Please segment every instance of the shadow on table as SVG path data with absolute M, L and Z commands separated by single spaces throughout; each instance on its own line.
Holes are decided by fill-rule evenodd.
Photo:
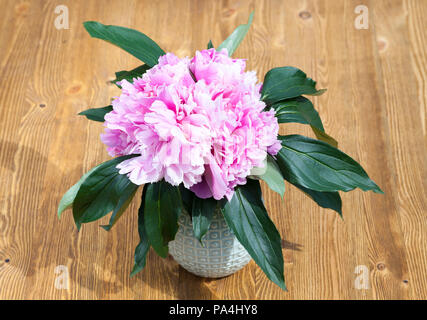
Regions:
M 157 291 L 160 297 L 164 299 L 197 300 L 214 300 L 223 299 L 223 295 L 217 291 L 224 285 L 218 285 L 222 280 L 229 277 L 217 278 L 205 278 L 194 275 L 177 264 L 170 255 L 165 259 L 161 259 L 152 251 L 148 258 L 146 269 L 141 272 L 140 275 L 135 277 L 140 279 L 155 292 Z M 282 248 L 291 251 L 302 251 L 303 246 L 299 244 L 284 240 L 282 240 Z M 244 282 L 244 278 L 241 273 L 239 278 Z M 237 273 L 245 272 L 246 267 Z M 229 276 L 233 277 L 234 275 Z
M 294 251 L 302 251 L 302 249 L 301 249 L 303 246 L 297 243 L 290 242 L 283 239 L 282 238 L 281 243 L 282 249 L 288 249 Z

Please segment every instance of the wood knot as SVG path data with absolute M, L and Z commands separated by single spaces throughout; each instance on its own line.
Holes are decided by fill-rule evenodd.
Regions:
M 15 11 L 18 16 L 26 16 L 27 11 L 28 12 L 30 5 L 28 2 L 24 2 L 15 6 Z
M 43 104 L 39 104 L 40 109 L 41 108 L 45 108 L 46 106 L 46 104 L 42 103 Z
M 377 268 L 379 271 L 383 271 L 385 268 L 385 264 L 383 263 L 379 263 L 377 264 Z
M 404 280 L 403 281 L 404 284 L 408 284 L 409 282 L 410 281 L 406 279 Z
M 387 49 L 388 45 L 388 43 L 386 39 L 382 38 L 378 40 L 377 43 L 378 48 L 379 52 L 383 52 Z
M 10 262 L 10 258 L 9 260 L 8 258 L 4 260 L 5 263 L 9 263 Z
M 299 13 L 299 17 L 304 20 L 311 18 L 311 13 L 307 11 L 303 11 Z
M 67 92 L 67 94 L 71 95 L 76 94 L 81 91 L 82 87 L 83 86 L 79 84 L 75 84 L 68 88 L 66 92 Z
M 223 13 L 224 17 L 228 18 L 234 15 L 236 11 L 235 9 L 229 8 L 230 9 L 225 9 Z

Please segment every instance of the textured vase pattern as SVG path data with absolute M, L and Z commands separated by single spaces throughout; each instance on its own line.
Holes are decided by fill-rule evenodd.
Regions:
M 251 257 L 228 227 L 221 213 L 218 209 L 213 216 L 210 228 L 202 240 L 203 246 L 200 243 L 194 236 L 192 223 L 188 213 L 184 212 L 180 215 L 178 223 L 179 228 L 174 241 L 169 242 L 169 252 L 178 263 L 186 270 L 198 276 L 214 278 L 224 277 L 232 274 L 243 268 L 251 259 Z

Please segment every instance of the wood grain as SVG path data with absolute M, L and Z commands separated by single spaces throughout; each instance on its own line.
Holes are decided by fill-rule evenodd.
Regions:
M 427 2 L 422 0 L 364 0 L 369 12 L 369 29 L 359 31 L 354 25 L 358 0 L 254 1 L 190 1 L 184 0 L 152 1 L 110 0 L 84 1 L 0 0 L 0 208 L 0 299 L 427 299 L 427 145 L 426 140 L 427 68 Z M 164 260 L 150 252 L 146 269 L 134 278 L 129 278 L 138 237 L 136 223 L 140 192 L 118 224 L 108 233 L 98 227 L 107 220 L 83 226 L 81 232 L 76 232 L 70 212 L 57 219 L 56 208 L 63 193 L 93 166 L 109 158 L 99 138 L 103 126 L 75 115 L 89 106 L 106 106 L 118 90 L 108 83 L 115 71 L 136 67 L 139 61 L 119 49 L 88 36 L 82 26 L 82 21 L 93 20 L 136 28 L 148 34 L 164 49 L 184 56 L 205 47 L 210 38 L 216 46 L 239 24 L 245 22 L 250 12 L 255 9 L 254 23 L 246 39 L 236 52 L 236 56 L 247 58 L 248 68 L 257 71 L 260 77 L 272 67 L 290 65 L 301 68 L 328 90 L 326 94 L 313 99 L 328 132 L 339 141 L 341 149 L 359 161 L 385 192 L 385 196 L 357 191 L 342 195 L 344 203 L 344 220 L 332 212 L 318 207 L 292 186 L 288 186 L 283 201 L 263 185 L 267 207 L 284 240 L 285 275 L 289 291 L 283 292 L 270 282 L 253 262 L 235 275 L 217 280 L 199 278 L 188 273 L 169 257 Z M 68 6 L 70 30 L 57 30 L 54 25 L 56 5 Z M 59 265 L 69 267 L 69 289 L 57 289 L 55 268 Z M 357 266 L 368 267 L 369 289 L 358 289 L 355 285 Z M 305 126 L 290 124 L 281 128 L 281 133 L 298 133 L 313 136 Z

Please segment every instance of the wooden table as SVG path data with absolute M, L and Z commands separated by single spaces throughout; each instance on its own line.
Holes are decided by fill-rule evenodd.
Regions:
M 394 299 L 427 298 L 427 150 L 426 146 L 427 58 L 426 36 L 427 24 L 427 1 L 371 0 L 267 1 L 105 1 L 44 1 L 40 0 L 22 1 L 0 0 L 0 180 L 0 298 L 7 299 Z M 266 204 L 284 240 L 285 276 L 289 292 L 283 292 L 268 280 L 253 262 L 233 276 L 216 280 L 195 277 L 181 268 L 170 258 L 162 260 L 151 251 L 145 271 L 130 279 L 134 248 L 138 242 L 137 225 L 138 195 L 117 225 L 109 233 L 99 228 L 107 219 L 87 225 L 78 234 L 69 211 L 59 221 L 55 212 L 63 193 L 93 166 L 110 158 L 98 137 L 103 129 L 101 124 L 88 121 L 76 113 L 88 108 L 105 106 L 120 91 L 109 83 L 116 71 L 137 67 L 138 61 L 123 51 L 99 40 L 91 39 L 82 26 L 82 22 L 92 20 L 139 29 L 155 40 L 162 48 L 182 56 L 192 55 L 196 49 L 204 49 L 210 38 L 217 46 L 239 24 L 244 23 L 253 8 L 255 12 L 254 23 L 247 37 L 236 52 L 236 57 L 248 58 L 248 69 L 257 70 L 261 82 L 266 71 L 273 67 L 288 65 L 299 67 L 319 82 L 319 88 L 328 88 L 327 94 L 313 99 L 328 132 L 340 142 L 340 148 L 360 162 L 371 176 L 385 190 L 385 195 L 356 191 L 343 195 L 344 220 L 331 211 L 320 208 L 293 187 L 287 185 L 284 201 L 264 187 Z M 355 28 L 355 21 L 363 12 L 356 13 L 355 8 L 362 2 L 369 11 L 369 29 Z M 69 29 L 56 29 L 55 20 L 61 12 L 54 9 L 59 5 L 67 5 L 69 17 Z M 283 125 L 281 132 L 313 136 L 304 125 Z M 69 274 L 69 282 L 60 281 Z

